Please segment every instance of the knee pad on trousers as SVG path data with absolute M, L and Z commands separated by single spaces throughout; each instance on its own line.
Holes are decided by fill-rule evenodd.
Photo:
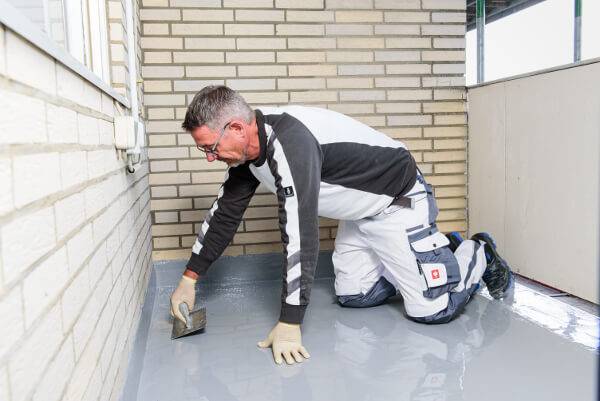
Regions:
M 461 313 L 470 298 L 470 293 L 467 289 L 460 292 L 450 292 L 449 294 L 447 307 L 441 311 L 429 316 L 418 317 L 410 316 L 409 317 L 416 322 L 428 324 L 441 324 L 449 322 Z
M 344 296 L 338 296 L 338 302 L 345 307 L 354 307 L 358 308 L 365 307 L 369 307 L 379 305 L 392 296 L 396 294 L 396 288 L 387 280 L 383 277 L 380 278 L 366 294 L 360 294 Z

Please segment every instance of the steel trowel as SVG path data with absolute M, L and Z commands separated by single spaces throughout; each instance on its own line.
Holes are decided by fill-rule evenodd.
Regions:
M 190 313 L 186 301 L 179 304 L 179 310 L 186 320 L 185 324 L 179 318 L 174 318 L 171 339 L 175 339 L 192 334 L 204 329 L 206 325 L 206 308 L 201 308 Z

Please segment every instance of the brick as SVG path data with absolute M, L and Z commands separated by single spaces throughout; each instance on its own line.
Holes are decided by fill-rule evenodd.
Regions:
M 196 0 L 170 0 L 171 7 L 192 7 L 196 8 L 200 7 L 213 8 L 218 8 L 222 5 L 220 0 L 204 0 L 200 1 Z
M 114 123 L 104 120 L 100 119 L 98 120 L 99 130 L 99 143 L 102 145 L 114 145 Z
M 399 139 L 404 140 L 408 138 L 422 138 L 422 129 L 417 127 L 418 128 L 385 128 L 380 131 L 384 132 L 387 135 L 394 139 Z
M 337 101 L 337 91 L 305 91 L 303 92 L 290 92 L 290 100 L 292 103 L 297 102 L 304 102 L 302 103 L 311 102 L 333 102 Z
M 348 115 L 365 114 L 369 114 L 374 113 L 374 104 L 359 104 L 345 103 L 343 104 L 332 104 L 328 105 L 328 109 L 342 113 Z
M 84 227 L 74 236 L 67 242 L 67 249 L 69 257 L 69 265 L 70 271 L 76 271 L 86 258 L 91 254 L 94 245 L 92 235 L 91 224 L 89 224 Z
M 190 49 L 213 50 L 211 49 L 219 50 L 234 49 L 236 48 L 235 39 L 233 38 L 185 38 L 184 44 L 186 49 Z
M 348 90 L 346 91 L 340 91 L 340 101 L 381 101 L 385 100 L 386 95 L 384 90 Z
M 62 295 L 61 305 L 62 309 L 62 314 L 65 320 L 64 325 L 65 329 L 69 328 L 73 323 L 85 303 L 91 292 L 89 285 L 89 273 L 87 266 L 81 270 Z
M 283 249 L 281 242 L 273 244 L 250 245 L 245 245 L 246 254 L 260 254 L 277 253 L 281 253 Z
M 466 12 L 432 12 L 432 22 L 451 23 L 449 22 L 462 23 L 466 23 Z
M 273 0 L 223 0 L 223 7 L 230 8 L 272 8 L 274 4 L 273 5 Z
M 78 152 L 60 153 L 60 170 L 61 188 L 66 189 L 84 182 L 88 179 L 88 161 L 86 152 L 82 151 Z
M 387 38 L 385 41 L 385 48 L 398 48 L 402 49 L 409 48 L 431 48 L 431 38 Z
M 274 90 L 276 85 L 276 79 L 229 79 L 225 82 L 230 88 L 237 91 L 250 90 Z
M 416 77 L 393 77 L 389 78 L 375 78 L 375 86 L 378 87 L 416 87 L 416 88 L 420 87 L 420 78 Z
M 273 218 L 278 217 L 278 212 L 277 207 L 257 207 L 253 208 L 250 208 L 246 210 L 243 217 L 244 219 L 253 218 Z
M 373 9 L 373 0 L 326 0 L 326 9 Z
M 399 126 L 420 125 L 432 125 L 432 119 L 431 115 L 405 115 L 403 116 L 388 116 L 387 119 L 389 125 L 394 126 Z
M 375 60 L 379 62 L 384 61 L 392 61 L 390 62 L 397 61 L 420 61 L 420 51 L 376 51 L 375 54 Z
M 420 103 L 377 103 L 376 106 L 377 113 L 406 113 L 413 114 L 421 112 L 421 107 Z
M 373 53 L 369 51 L 327 51 L 327 62 L 373 62 Z
M 144 23 L 143 25 L 143 29 L 144 35 L 148 36 L 159 35 L 168 35 L 169 33 L 169 24 L 165 23 Z
M 437 125 L 465 125 L 467 122 L 466 114 L 462 114 L 458 115 L 436 115 L 434 118 L 434 124 Z
M 58 400 L 70 377 L 74 366 L 75 355 L 73 349 L 72 337 L 70 335 L 62 345 L 58 353 L 46 370 L 42 379 L 39 385 L 35 386 L 35 392 L 32 399 L 34 401 L 54 401 Z
M 375 34 L 378 35 L 420 35 L 420 27 L 417 25 L 394 25 L 389 23 L 384 25 L 375 25 Z
M 145 78 L 182 78 L 184 75 L 184 66 L 162 66 L 158 67 L 150 66 L 142 66 L 142 76 Z
M 342 65 L 338 66 L 338 75 L 380 75 L 384 73 L 384 65 L 379 65 L 368 64 L 366 65 Z
M 396 75 L 418 75 L 431 74 L 431 64 L 387 64 L 386 67 L 386 73 Z
M 187 66 L 186 69 L 186 76 L 189 77 L 215 78 L 220 77 L 236 77 L 235 66 Z
M 0 358 L 6 360 L 4 357 L 17 341 L 21 339 L 24 333 L 24 321 L 22 299 L 20 286 L 15 286 L 9 293 L 5 295 L 0 303 L 0 314 L 4 322 L 10 322 L 10 324 L 4 324 L 0 325 L 0 338 L 3 338 L 0 342 Z
M 279 221 L 276 219 L 271 219 L 267 220 L 250 220 L 245 222 L 245 226 L 247 231 L 256 231 L 275 230 L 279 230 Z
M 466 38 L 433 38 L 434 48 L 445 48 L 464 49 L 466 46 Z
M 267 104 L 288 103 L 288 92 L 258 92 L 254 93 L 248 92 L 241 94 L 249 104 Z
M 239 233 L 234 236 L 233 243 L 236 244 L 250 244 L 270 242 L 281 242 L 281 231 L 273 231 L 271 232 L 263 232 L 243 233 Z
M 422 8 L 425 9 L 454 10 L 452 9 L 461 10 L 466 10 L 466 0 L 422 0 Z
M 151 173 L 149 177 L 149 181 L 150 185 L 180 184 L 190 184 L 190 177 L 189 173 Z
M 404 140 L 404 142 L 408 149 L 412 152 L 426 150 L 431 150 L 432 148 L 432 141 L 430 140 Z
M 192 203 L 191 199 L 168 199 L 164 200 L 151 200 L 151 210 L 172 210 L 191 209 Z
M 178 160 L 178 166 L 180 171 L 201 170 L 217 170 L 222 171 L 224 177 L 224 166 L 220 163 L 208 162 L 206 158 L 202 157 L 203 158 Z M 184 134 L 184 136 L 192 138 L 189 134 Z
M 466 151 L 440 151 L 438 152 L 430 152 L 424 153 L 424 161 L 429 162 L 457 161 L 461 161 L 466 160 Z
M 187 52 L 173 52 L 173 58 L 175 63 L 224 63 L 224 52 Z
M 448 139 L 444 140 L 435 140 L 434 143 L 434 149 L 466 149 L 467 145 L 466 143 L 466 139 Z
M 174 9 L 140 9 L 140 21 L 177 21 L 181 20 L 181 14 L 180 10 Z
M 15 156 L 13 160 L 14 188 L 14 195 L 15 205 L 19 208 L 27 204 L 45 197 L 59 190 L 60 190 L 60 166 L 58 153 L 45 153 L 19 156 Z
M 275 52 L 226 52 L 226 62 L 229 64 L 237 64 L 260 63 L 275 63 Z
M 111 61 L 113 63 L 124 63 L 127 57 L 126 49 L 125 48 L 121 42 L 117 43 L 110 43 Z
M 466 24 L 455 25 L 451 25 L 445 24 L 443 25 L 421 25 L 421 34 L 424 36 L 465 36 L 466 30 Z
M 0 157 L 0 187 L 2 190 L 0 193 L 0 215 L 5 214 L 14 210 L 13 191 L 13 177 L 11 163 L 11 161 L 8 155 L 5 157 Z M 1 279 L 1 273 L 0 275 L 0 281 Z
M 183 42 L 182 38 L 170 37 L 165 38 L 161 37 L 141 37 L 140 41 L 142 49 L 183 49 Z
M 147 64 L 166 64 L 172 62 L 172 56 L 171 52 L 156 52 L 144 51 L 144 62 Z M 144 85 L 148 84 L 145 80 Z M 141 68 L 146 68 L 145 66 Z
M 287 78 L 285 79 L 277 79 L 277 85 L 278 89 L 321 89 L 325 88 L 325 78 Z
M 381 127 L 385 126 L 386 123 L 385 116 L 355 116 L 355 119 L 361 122 L 366 125 L 373 127 Z
M 179 237 L 161 237 L 159 238 L 155 238 L 153 239 L 154 249 L 176 248 L 179 248 Z
M 464 75 L 466 72 L 465 64 L 461 63 L 459 64 L 435 64 L 433 67 L 433 73 L 436 74 L 457 74 Z
M 447 199 L 441 199 L 437 201 L 438 205 L 440 209 L 452 209 L 465 208 L 467 207 L 467 203 L 466 199 L 462 198 L 449 198 Z M 437 172 L 437 166 L 460 165 L 462 164 L 436 164 L 436 174 Z M 465 169 L 466 172 L 466 164 L 463 164 Z
M 62 321 L 59 307 L 53 307 L 44 317 L 40 324 L 33 332 L 29 332 L 27 337 L 21 346 L 17 349 L 8 362 L 8 367 L 12 400 L 16 401 L 20 401 L 24 400 L 30 396 L 34 389 L 31 383 L 37 383 L 44 372 L 54 353 L 58 349 L 63 338 L 62 327 Z
M 465 89 L 442 89 L 440 90 L 434 90 L 434 100 L 466 100 L 467 97 Z
M 354 35 L 358 36 L 360 35 L 364 35 L 368 36 L 373 35 L 373 27 L 370 25 L 346 24 L 327 24 L 326 27 L 326 34 L 334 36 L 337 35 Z
M 327 88 L 346 88 L 350 89 L 357 88 L 373 88 L 374 86 L 372 78 L 356 78 L 354 77 L 350 78 L 327 78 Z
M 77 114 L 73 111 L 63 107 L 58 107 L 51 104 L 47 104 L 46 109 L 47 113 L 48 133 L 48 139 L 50 143 L 76 143 L 78 140 L 78 135 Z
M 5 35 L 5 31 L 1 25 L 0 28 L 0 75 L 6 75 L 6 66 L 5 45 L 4 41 Z M 0 383 L 3 383 L 2 375 L 0 373 Z M 4 395 L 4 393 L 0 391 L 0 397 Z M 0 385 L 0 389 L 4 387 Z M 6 399 L 8 399 L 8 395 L 6 395 Z
M 435 188 L 435 197 L 437 198 L 450 197 L 462 197 L 466 196 L 466 188 L 465 186 L 462 186 L 458 187 L 443 187 Z
M 466 185 L 466 175 L 462 174 L 460 175 L 441 175 L 431 176 L 427 178 L 427 182 L 434 186 L 453 185 Z
M 335 18 L 336 22 L 340 23 L 349 22 L 383 22 L 383 13 L 379 11 L 335 11 Z
M 257 49 L 286 49 L 286 39 L 274 38 L 237 38 L 237 49 L 250 49 L 248 50 Z
M 94 86 L 88 83 L 78 75 L 60 64 L 56 64 L 57 86 L 57 95 L 60 97 L 64 97 L 81 105 L 98 111 L 102 111 L 102 98 L 101 91 Z
M 162 225 L 152 225 L 152 233 L 154 237 L 163 236 L 176 235 L 189 234 L 193 234 L 192 228 L 192 224 L 166 224 Z
M 185 24 L 171 24 L 171 29 L 172 35 L 191 36 L 208 36 L 223 35 L 223 24 L 203 24 L 187 23 Z
M 146 124 L 146 131 L 148 134 L 161 133 L 166 133 L 179 132 L 182 130 L 180 121 L 148 121 Z
M 375 8 L 380 9 L 420 9 L 420 0 L 404 0 L 400 1 L 394 0 L 375 0 Z
M 56 219 L 56 231 L 58 240 L 61 240 L 70 233 L 77 227 L 85 221 L 85 202 L 84 195 L 80 193 L 77 193 L 69 197 L 55 203 L 54 207 Z
M 433 127 L 431 128 L 425 128 L 424 132 L 424 136 L 427 137 L 467 137 L 467 127 Z
M 43 143 L 47 141 L 46 118 L 46 108 L 44 102 L 35 98 L 22 95 L 14 92 L 0 91 L 0 108 L 2 112 L 0 115 L 0 143 Z M 27 121 L 27 130 L 23 126 L 23 121 Z
M 173 83 L 174 87 L 174 91 L 178 92 L 179 91 L 191 92 L 190 91 L 196 92 L 202 90 L 205 86 L 212 85 L 224 85 L 225 81 L 223 80 L 185 80 L 183 81 L 174 81 Z
M 394 22 L 409 23 L 430 22 L 430 13 L 426 12 L 384 12 L 384 19 L 386 23 Z
M 431 90 L 391 90 L 387 92 L 388 96 L 388 100 L 430 100 L 432 96 Z
M 423 87 L 465 87 L 465 81 L 464 77 L 423 77 L 422 82 Z M 463 59 L 458 61 L 464 61 Z
M 125 29 L 122 23 L 120 22 L 118 23 L 110 23 L 109 26 L 109 37 L 110 37 L 112 41 L 116 41 L 120 42 L 121 47 L 125 39 Z M 123 50 L 125 50 L 124 47 L 123 45 Z
M 301 2 L 294 0 L 275 0 L 275 8 L 292 9 L 296 8 L 307 9 L 324 9 L 324 0 L 305 0 Z
M 437 113 L 444 112 L 442 113 L 451 112 L 466 112 L 466 102 L 445 102 L 423 103 L 423 111 L 426 113 Z
M 255 36 L 273 36 L 275 29 L 273 24 L 243 24 L 238 23 L 234 24 L 225 24 L 225 35 L 242 36 L 250 35 Z
M 235 10 L 235 21 L 273 21 L 275 22 L 280 21 L 284 21 L 285 17 L 285 12 L 278 10 Z M 267 7 L 271 9 L 271 6 Z
M 283 65 L 279 65 L 255 66 L 254 65 L 246 66 L 240 65 L 242 66 L 238 66 L 238 75 L 241 77 L 282 77 L 287 75 L 287 67 Z
M 331 11 L 287 11 L 287 22 L 308 22 L 312 23 L 321 22 L 333 22 L 335 14 Z
M 183 10 L 183 21 L 210 21 L 214 22 L 219 21 L 233 21 L 233 10 L 196 10 L 198 9 L 187 10 Z
M 207 211 L 208 210 L 195 210 L 193 211 L 183 211 L 179 214 L 181 214 L 181 221 L 184 222 L 198 222 L 203 221 L 206 215 Z
M 383 38 L 365 38 L 356 37 L 352 38 L 337 38 L 337 44 L 338 48 L 343 49 L 371 49 L 384 48 L 385 46 Z
M 168 146 L 176 144 L 176 139 L 175 135 L 149 135 L 149 142 L 151 147 L 162 146 Z M 190 154 L 186 151 L 180 149 L 180 152 L 184 152 L 185 156 L 178 156 L 181 157 L 186 157 Z M 166 156 L 162 158 L 170 158 L 170 156 Z M 148 150 L 149 154 L 152 151 Z
M 175 260 L 186 259 L 190 257 L 190 249 L 177 249 L 179 250 L 163 251 L 152 251 L 152 261 L 165 260 Z
M 6 69 L 8 77 L 14 80 L 18 81 L 52 95 L 56 94 L 57 86 L 55 67 L 54 59 L 48 56 L 47 54 L 15 34 L 8 29 L 5 33 Z
M 465 232 L 467 229 L 467 225 L 465 221 L 460 221 L 458 222 L 450 222 L 452 223 L 440 222 L 438 225 L 439 230 L 442 232 Z
M 176 161 L 172 160 L 168 160 L 166 161 L 151 161 L 150 164 L 150 171 L 153 172 L 161 172 L 176 171 L 177 169 L 176 165 Z
M 288 67 L 289 71 L 289 76 L 335 76 L 337 73 L 337 67 L 334 65 L 306 65 L 296 66 L 292 65 Z
M 192 247 L 196 240 L 197 236 L 183 236 L 185 237 L 181 237 L 181 246 L 185 248 L 189 248 Z
M 276 35 L 285 36 L 323 36 L 325 33 L 325 29 L 323 25 L 303 24 L 278 24 L 276 27 Z
M 166 106 L 173 105 L 171 106 L 180 105 L 185 105 L 185 96 L 181 94 L 146 94 L 144 97 L 145 106 Z
M 68 279 L 68 270 L 66 250 L 64 246 L 35 268 L 23 281 L 23 295 L 26 327 L 30 328 L 33 323 L 36 322 L 43 310 L 50 306 L 66 284 Z
M 173 186 L 161 186 L 159 187 L 155 186 L 151 188 L 152 199 L 153 198 L 157 198 L 176 197 L 177 195 L 177 187 Z
M 174 211 L 175 212 L 155 212 L 154 214 L 156 224 L 157 223 L 167 223 L 178 222 L 178 212 Z
M 172 86 L 171 81 L 167 80 L 156 80 L 158 81 L 146 80 L 148 81 L 144 81 L 144 91 L 145 93 L 150 92 L 169 92 L 172 90 Z
M 77 118 L 79 137 L 80 144 L 89 145 L 99 145 L 99 127 L 98 120 L 92 117 L 86 116 L 88 115 L 78 114 Z

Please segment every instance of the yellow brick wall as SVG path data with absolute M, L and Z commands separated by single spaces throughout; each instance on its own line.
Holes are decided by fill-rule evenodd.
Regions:
M 224 165 L 207 162 L 203 154 L 197 151 L 191 138 L 179 128 L 189 102 L 195 93 L 207 84 L 224 84 L 239 91 L 252 106 L 267 105 L 303 104 L 332 109 L 347 114 L 407 144 L 427 178 L 435 187 L 440 207 L 439 226 L 442 231 L 466 231 L 466 101 L 465 86 L 465 0 L 303 0 L 142 0 L 141 16 L 142 26 L 143 74 L 148 127 L 154 259 L 176 259 L 189 257 L 191 245 L 224 177 Z M 275 196 L 260 187 L 226 255 L 281 252 Z M 321 249 L 332 249 L 337 221 L 321 218 Z

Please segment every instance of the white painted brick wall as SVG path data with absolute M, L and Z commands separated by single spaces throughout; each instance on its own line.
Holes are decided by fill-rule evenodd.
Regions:
M 29 203 L 47 196 L 60 190 L 60 166 L 58 153 L 42 153 L 36 154 L 17 156 L 13 157 L 14 193 L 16 207 L 21 207 Z
M 60 153 L 60 175 L 62 183 L 62 189 L 67 189 L 78 184 L 85 182 L 88 178 L 88 170 L 87 153 L 84 151 L 78 151 L 76 152 Z
M 2 242 L 2 255 L 3 275 L 5 282 L 10 282 L 16 278 L 36 260 L 55 246 L 56 242 L 54 216 L 52 208 L 45 208 L 45 209 L 16 218 L 11 222 L 5 225 L 1 228 Z
M 80 193 L 77 193 L 69 197 L 59 201 L 54 206 L 56 222 L 56 231 L 58 240 L 61 240 L 74 229 L 80 225 L 85 219 L 85 202 L 84 195 Z
M 69 271 L 72 273 L 78 270 L 83 261 L 89 256 L 93 249 L 93 242 L 91 224 L 88 224 L 84 227 L 68 241 L 67 245 L 69 265 Z
M 69 336 L 62 345 L 57 355 L 48 367 L 42 380 L 37 387 L 33 397 L 33 401 L 58 401 L 65 386 L 73 370 L 75 361 L 73 347 L 72 336 Z
M 75 143 L 78 141 L 77 120 L 77 113 L 64 107 L 59 107 L 51 104 L 47 104 L 48 138 L 49 142 L 54 143 Z
M 27 276 L 23 282 L 23 293 L 25 316 L 25 322 L 28 329 L 37 321 L 43 311 L 53 303 L 65 286 L 69 277 L 66 247 L 62 247 L 51 256 L 39 265 Z
M 0 90 L 0 109 L 3 111 L 0 114 L 0 143 L 43 143 L 47 141 L 46 115 L 46 110 L 45 103 L 41 100 L 17 93 L 4 90 Z M 27 130 L 23 129 L 26 121 Z
M 2 188 L 2 191 L 0 191 L 0 215 L 6 214 L 14 209 L 13 190 L 13 185 L 12 172 L 11 161 L 8 156 L 2 155 L 0 158 L 0 188 Z
M 0 316 L 2 316 L 2 321 L 7 323 L 0 325 L 0 360 L 3 360 L 7 352 L 22 337 L 25 332 L 24 318 L 20 286 L 17 286 L 4 297 L 0 303 Z

